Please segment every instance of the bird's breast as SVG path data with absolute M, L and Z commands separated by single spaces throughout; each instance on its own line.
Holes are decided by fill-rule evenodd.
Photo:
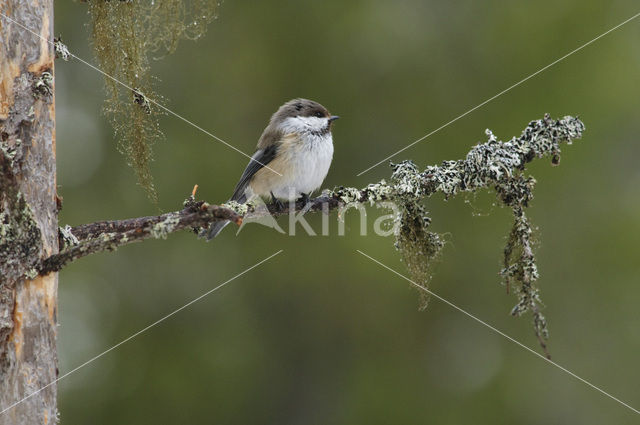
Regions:
M 276 197 L 283 199 L 291 199 L 298 198 L 303 193 L 309 194 L 321 186 L 328 172 L 333 156 L 333 146 L 331 133 L 323 135 L 291 135 L 284 138 L 278 150 L 277 159 L 273 161 L 282 175 L 277 177 L 272 176 L 270 187 L 261 187 L 259 192 L 273 192 Z

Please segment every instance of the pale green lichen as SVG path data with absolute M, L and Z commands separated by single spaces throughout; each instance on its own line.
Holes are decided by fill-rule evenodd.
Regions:
M 341 186 L 333 190 L 333 195 L 339 198 L 343 203 L 348 204 L 361 201 L 361 192 L 359 189 L 351 187 L 345 187 Z
M 36 278 L 37 277 L 39 273 L 37 269 L 33 268 L 31 268 L 24 275 L 26 278 L 31 280 Z
M 157 1 L 147 0 L 144 5 L 146 13 L 143 24 L 148 27 L 151 34 L 149 38 L 149 46 L 152 51 L 164 51 L 168 53 L 174 53 L 181 39 L 196 40 L 200 38 L 206 33 L 208 25 L 217 18 L 217 11 L 222 2 L 214 0 L 171 0 Z
M 426 190 L 429 194 L 439 192 L 449 197 L 465 191 L 473 191 L 506 182 L 523 169 L 526 163 L 537 157 L 552 156 L 552 163 L 557 164 L 559 160 L 561 143 L 571 144 L 573 140 L 579 137 L 584 130 L 584 125 L 579 119 L 568 116 L 560 120 L 553 120 L 547 114 L 543 119 L 530 122 L 521 135 L 506 142 L 499 141 L 490 130 L 486 131 L 488 141 L 473 147 L 464 160 L 450 161 L 445 161 L 439 166 L 428 166 L 422 174 L 428 181 Z
M 13 169 L 14 165 L 14 161 L 18 152 L 22 145 L 22 139 L 15 139 L 15 145 L 11 146 L 7 143 L 3 141 L 0 141 L 0 155 L 9 160 L 8 167 Z
M 108 242 L 113 240 L 118 234 L 114 232 L 109 232 L 107 233 L 103 233 L 99 235 L 97 239 L 98 239 L 102 242 Z M 81 247 L 81 249 L 85 249 L 88 247 Z
M 424 189 L 421 174 L 416 164 L 409 160 L 405 160 L 397 164 L 391 164 L 393 171 L 391 178 L 393 185 L 395 195 L 399 197 L 403 197 L 408 200 L 422 197 L 424 193 Z
M 427 230 L 431 222 L 422 200 L 424 193 L 422 178 L 417 166 L 411 161 L 404 161 L 398 164 L 392 164 L 393 172 L 391 180 L 394 189 L 392 198 L 399 208 L 396 218 L 395 246 L 399 251 L 406 265 L 412 280 L 416 284 L 427 290 L 432 274 L 433 263 L 438 259 L 445 242 L 441 235 Z M 427 291 L 419 291 L 421 309 L 426 308 L 428 301 Z
M 54 39 L 54 47 L 55 57 L 63 59 L 64 61 L 68 61 L 71 55 L 67 47 L 62 41 L 62 37 L 60 36 L 55 38 Z
M 118 242 L 123 239 L 124 235 L 120 233 L 114 232 L 100 234 L 95 240 L 89 240 L 86 245 L 81 243 L 76 249 L 79 249 L 80 252 L 91 252 L 94 248 L 94 246 L 98 246 L 105 247 L 101 249 L 109 251 L 114 251 L 118 248 L 119 244 Z
M 220 206 L 222 206 L 228 208 L 232 210 L 239 215 L 244 216 L 252 208 L 254 204 L 252 202 L 244 203 L 237 203 L 239 202 L 232 200 L 230 200 L 225 203 Z
M 503 143 L 489 130 L 485 131 L 488 141 L 474 146 L 463 160 L 445 161 L 439 166 L 429 166 L 422 172 L 410 161 L 392 165 L 394 170 L 392 180 L 393 193 L 387 196 L 399 205 L 401 211 L 396 218 L 396 246 L 400 251 L 414 281 L 425 288 L 430 278 L 430 266 L 438 256 L 444 244 L 442 236 L 427 231 L 430 222 L 421 200 L 438 192 L 442 193 L 448 198 L 462 192 L 474 193 L 482 189 L 494 189 L 501 204 L 512 209 L 514 216 L 514 223 L 504 250 L 504 264 L 501 275 L 508 289 L 516 293 L 518 301 L 511 314 L 518 316 L 529 311 L 533 314 L 534 331 L 546 353 L 545 341 L 548 335 L 546 321 L 540 310 L 542 306 L 537 285 L 539 275 L 534 254 L 534 231 L 524 211 L 533 198 L 533 191 L 536 182 L 534 178 L 523 174 L 526 163 L 538 157 L 551 156 L 553 165 L 557 165 L 560 158 L 560 147 L 562 143 L 571 144 L 574 139 L 581 137 L 585 127 L 579 119 L 572 117 L 555 120 L 546 115 L 543 119 L 530 122 L 521 135 Z
M 504 266 L 500 273 L 509 292 L 513 286 L 518 297 L 518 302 L 511 311 L 512 315 L 519 316 L 528 311 L 532 311 L 535 332 L 538 338 L 548 338 L 548 332 L 545 319 L 540 310 L 542 304 L 536 282 L 540 278 L 534 254 L 534 247 L 535 243 L 533 238 L 534 232 L 530 223 L 523 209 L 517 205 L 513 209 L 514 217 L 514 222 L 504 250 Z
M 93 0 L 88 2 L 91 19 L 91 29 L 93 49 L 102 70 L 110 76 L 105 78 L 108 95 L 105 105 L 105 112 L 113 125 L 119 149 L 127 158 L 127 162 L 135 171 L 139 183 L 155 203 L 157 199 L 150 170 L 153 143 L 164 138 L 159 126 L 159 116 L 165 111 L 156 104 L 163 101 L 153 90 L 153 80 L 150 76 L 150 56 L 163 49 L 166 53 L 173 53 L 181 39 L 195 40 L 205 33 L 207 26 L 215 17 L 219 3 L 214 0 L 166 0 L 160 1 L 146 0 L 124 1 Z M 128 88 L 121 87 L 117 81 L 124 83 Z
M 173 232 L 176 226 L 180 221 L 180 216 L 177 214 L 169 214 L 169 216 L 164 220 L 152 226 L 152 228 L 150 232 L 153 237 L 157 239 L 159 238 L 166 239 L 168 235 Z
M 11 224 L 8 223 L 8 216 L 6 212 L 4 211 L 0 211 L 0 238 L 5 239 L 9 233 L 11 229 Z
M 4 272 L 0 275 L 0 285 L 9 280 L 23 276 L 25 272 L 25 265 L 33 264 L 39 257 L 42 246 L 41 233 L 32 211 L 21 192 L 12 190 L 10 184 L 3 187 L 10 189 L 5 192 L 0 192 L 0 239 L 0 263 Z
M 342 203 L 347 204 L 363 202 L 368 202 L 372 205 L 378 202 L 387 200 L 394 194 L 394 188 L 383 179 L 377 183 L 367 185 L 365 188 L 361 189 L 350 187 L 339 186 L 331 190 L 326 189 L 322 192 L 322 196 L 329 198 L 334 198 L 339 199 Z
M 69 247 L 76 246 L 80 243 L 76 236 L 72 233 L 72 229 L 70 225 L 65 225 L 65 227 L 59 227 L 59 237 L 63 243 L 62 244 L 63 250 Z
M 363 190 L 364 194 L 364 198 L 368 200 L 371 205 L 387 200 L 392 196 L 394 192 L 394 188 L 390 185 L 383 179 L 379 182 L 374 184 L 370 184 L 366 186 Z
M 53 94 L 53 74 L 45 70 L 35 81 L 32 88 L 34 97 L 39 98 L 50 98 Z M 32 116 L 31 112 L 29 115 Z

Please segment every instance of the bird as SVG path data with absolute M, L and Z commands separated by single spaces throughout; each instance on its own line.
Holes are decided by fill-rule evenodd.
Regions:
M 308 200 L 310 194 L 321 186 L 328 173 L 332 161 L 334 150 L 331 130 L 333 122 L 340 116 L 331 115 L 327 109 L 319 103 L 312 100 L 297 98 L 284 103 L 271 117 L 258 142 L 256 150 L 241 176 L 229 201 L 244 203 L 258 196 L 271 198 L 272 202 L 279 204 L 283 200 L 288 201 L 300 199 Z M 212 223 L 206 233 L 207 240 L 213 239 L 230 222 L 220 221 Z

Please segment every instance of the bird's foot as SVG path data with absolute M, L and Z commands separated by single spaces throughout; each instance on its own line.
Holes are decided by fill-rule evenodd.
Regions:
M 302 202 L 306 205 L 309 203 L 310 199 L 309 195 L 306 193 L 301 193 L 301 195 L 299 199 L 297 200 Z
M 285 206 L 282 201 L 275 197 L 275 195 L 271 191 L 272 203 L 279 211 L 282 211 L 285 207 Z
M 312 203 L 308 194 L 306 193 L 302 193 L 300 198 L 297 200 L 302 202 L 303 203 L 303 207 L 301 211 L 302 215 L 309 211 L 312 206 Z

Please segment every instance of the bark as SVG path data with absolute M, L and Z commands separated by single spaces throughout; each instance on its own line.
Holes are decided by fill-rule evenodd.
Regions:
M 53 40 L 53 0 L 3 0 L 0 4 L 0 12 L 41 35 L 44 40 L 0 16 L 0 292 L 0 412 L 0 424 L 38 424 L 57 422 L 56 385 L 51 385 L 17 405 L 15 403 L 55 381 L 57 374 L 56 333 L 57 299 L 57 273 L 39 275 L 34 271 L 40 261 L 58 252 L 58 234 L 56 201 L 54 100 L 53 95 L 53 46 L 45 40 Z

